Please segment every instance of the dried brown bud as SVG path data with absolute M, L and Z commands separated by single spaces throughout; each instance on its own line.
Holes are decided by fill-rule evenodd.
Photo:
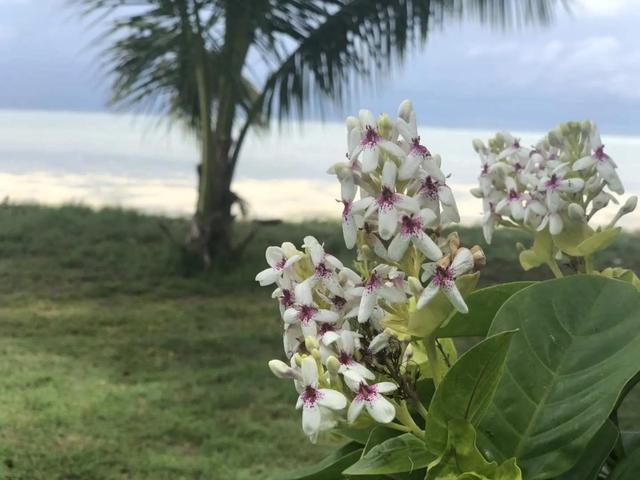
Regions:
M 483 250 L 479 245 L 474 245 L 470 250 L 473 256 L 474 262 L 474 269 L 478 270 L 486 265 L 486 257 Z

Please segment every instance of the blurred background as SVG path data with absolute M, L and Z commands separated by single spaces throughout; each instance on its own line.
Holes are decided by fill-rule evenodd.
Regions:
M 443 166 L 458 201 L 466 243 L 485 245 L 478 227 L 483 205 L 468 192 L 475 185 L 480 164 L 470 142 L 507 129 L 530 145 L 561 121 L 591 119 L 599 125 L 607 151 L 618 165 L 628 196 L 640 193 L 637 159 L 640 155 L 640 2 L 627 0 L 109 0 L 0 0 L 0 193 L 5 199 L 0 209 L 0 479 L 228 479 L 274 478 L 323 457 L 334 440 L 311 447 L 301 433 L 292 390 L 270 376 L 265 362 L 281 356 L 278 309 L 252 279 L 264 266 L 264 247 L 313 234 L 349 263 L 339 228 L 339 184 L 325 170 L 345 157 L 346 145 L 345 117 L 364 107 L 394 116 L 401 100 L 411 99 L 417 112 L 422 143 L 443 156 Z M 511 279 L 545 278 L 546 272 L 521 273 L 514 244 L 527 238 L 502 231 L 489 248 L 484 284 Z M 639 270 L 638 215 L 627 215 L 622 222 L 627 231 L 599 262 L 609 265 L 625 264 Z M 604 223 L 616 212 L 614 207 L 599 218 Z

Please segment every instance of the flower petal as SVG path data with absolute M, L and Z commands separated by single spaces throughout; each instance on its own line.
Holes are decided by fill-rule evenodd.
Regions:
M 468 313 L 468 308 L 460 292 L 453 281 L 449 286 L 443 288 L 443 293 L 448 297 L 450 301 L 457 311 L 461 313 Z
M 396 416 L 395 408 L 387 399 L 380 395 L 376 395 L 374 399 L 366 403 L 366 409 L 372 418 L 379 423 L 390 423 Z
M 459 276 L 472 270 L 474 265 L 473 255 L 469 249 L 463 247 L 458 249 L 452 263 L 451 267 L 455 278 L 459 277 Z
M 303 432 L 308 436 L 312 437 L 316 437 L 320 430 L 321 418 L 321 414 L 318 405 L 304 405 L 303 409 L 302 418 L 302 424 Z
M 389 245 L 388 250 L 388 254 L 391 259 L 397 262 L 401 260 L 405 253 L 410 243 L 411 237 L 402 233 L 398 233 L 393 239 Z
M 596 164 L 597 161 L 594 157 L 590 155 L 591 156 L 586 156 L 579 159 L 574 162 L 572 167 L 574 171 L 577 171 L 587 169 L 591 167 Z
M 387 240 L 391 238 L 395 232 L 396 232 L 399 218 L 398 212 L 395 207 L 391 206 L 387 206 L 379 208 L 378 218 L 379 224 L 379 234 L 382 239 Z
M 376 170 L 378 166 L 379 157 L 377 148 L 366 147 L 363 149 L 362 170 L 363 173 L 368 173 L 372 172 Z
M 347 417 L 349 423 L 353 423 L 357 419 L 361 412 L 364 405 L 364 401 L 355 398 L 349 407 Z
M 377 302 L 377 293 L 372 291 L 370 292 L 366 288 L 362 296 L 358 313 L 358 322 L 363 323 L 367 322 Z
M 375 385 L 378 393 L 388 393 L 397 390 L 397 385 L 391 382 L 380 382 Z
M 334 410 L 340 410 L 346 407 L 347 401 L 346 397 L 341 393 L 335 390 L 331 389 L 319 389 L 320 397 L 319 395 L 318 404 L 324 407 Z
M 255 280 L 259 282 L 260 286 L 267 286 L 275 283 L 280 276 L 280 272 L 279 272 L 272 268 L 268 268 L 256 274 Z
M 439 260 L 443 256 L 442 252 L 435 242 L 424 232 L 422 231 L 417 234 L 417 235 L 412 237 L 412 241 L 415 246 L 419 250 L 429 259 L 435 261 Z
M 335 312 L 329 310 L 323 309 L 319 309 L 313 317 L 313 321 L 321 323 L 334 323 L 338 321 L 339 315 Z
M 301 369 L 302 376 L 303 382 L 305 386 L 313 386 L 317 384 L 318 380 L 318 371 L 316 361 L 311 356 L 307 356 L 302 360 Z
M 423 291 L 418 299 L 416 307 L 418 310 L 421 309 L 431 301 L 436 295 L 440 290 L 438 286 L 432 281 Z
M 266 250 L 265 255 L 267 263 L 272 267 L 274 267 L 282 260 L 284 256 L 281 248 L 276 246 L 269 246 Z

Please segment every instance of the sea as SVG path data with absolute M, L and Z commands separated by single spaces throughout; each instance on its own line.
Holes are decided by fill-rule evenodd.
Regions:
M 14 203 L 38 203 L 47 205 L 80 204 L 95 208 L 110 207 L 134 208 L 151 213 L 172 216 L 188 216 L 195 207 L 198 152 L 195 139 L 192 134 L 155 116 L 123 114 L 22 110 L 0 110 L 0 196 Z M 250 135 L 242 151 L 232 189 L 248 202 L 250 218 L 296 221 L 308 219 L 338 219 L 342 208 L 336 201 L 339 197 L 339 184 L 326 171 L 334 162 L 343 161 L 346 149 L 346 129 L 342 123 L 309 122 L 274 124 L 270 129 Z M 463 223 L 473 224 L 481 221 L 481 202 L 468 193 L 476 183 L 480 163 L 471 145 L 473 138 L 487 139 L 496 132 L 488 130 L 445 128 L 424 124 L 419 129 L 423 142 L 433 152 L 442 155 L 444 172 L 450 175 L 449 181 L 458 203 Z M 616 162 L 627 192 L 621 199 L 640 193 L 640 136 L 609 135 L 604 131 L 602 137 L 607 151 Z M 524 144 L 534 144 L 544 133 L 531 131 L 514 131 Z M 626 216 L 621 225 L 631 229 L 640 228 L 640 214 Z M 600 223 L 607 223 L 616 210 L 611 207 L 594 218 Z

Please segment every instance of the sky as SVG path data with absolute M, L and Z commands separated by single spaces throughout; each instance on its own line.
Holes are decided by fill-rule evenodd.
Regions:
M 579 0 L 570 15 L 562 11 L 552 27 L 503 32 L 468 23 L 445 26 L 443 31 L 433 32 L 425 49 L 411 55 L 403 66 L 374 88 L 364 89 L 359 96 L 330 114 L 330 119 L 338 119 L 363 104 L 374 110 L 394 112 L 397 104 L 404 98 L 411 98 L 427 124 L 448 127 L 546 130 L 565 120 L 590 118 L 596 121 L 604 132 L 640 135 L 640 36 L 637 31 L 640 20 L 640 0 Z M 67 0 L 0 0 L 0 108 L 84 111 L 106 111 L 109 79 L 102 76 L 98 67 L 99 50 L 91 45 L 98 31 L 79 19 Z

